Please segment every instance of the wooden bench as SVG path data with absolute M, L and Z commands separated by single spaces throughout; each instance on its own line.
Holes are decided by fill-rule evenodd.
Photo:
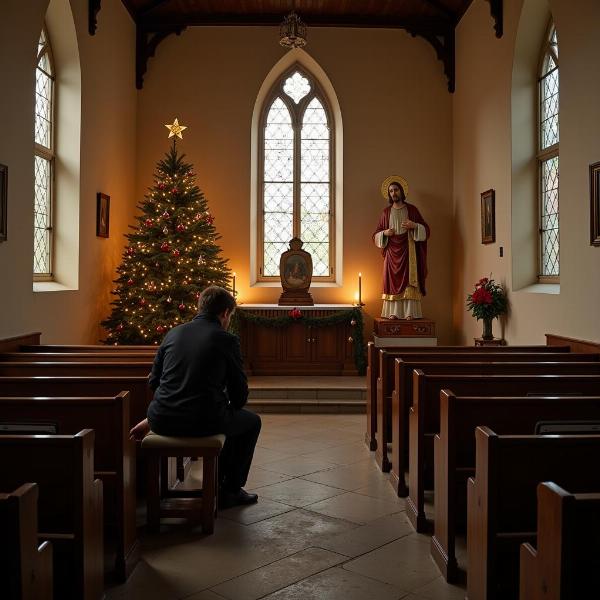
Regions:
M 522 544 L 520 551 L 520 600 L 572 600 L 600 597 L 600 561 L 598 551 L 600 540 L 600 492 L 577 494 L 571 494 L 552 482 L 538 484 L 537 493 L 537 551 L 530 543 Z
M 377 381 L 380 376 L 381 368 L 379 363 L 381 350 L 390 353 L 397 352 L 399 358 L 406 354 L 476 352 L 480 353 L 493 352 L 513 352 L 522 353 L 526 352 L 547 353 L 553 353 L 557 352 L 562 354 L 569 353 L 570 349 L 568 345 L 540 346 L 506 346 L 501 348 L 493 347 L 453 346 L 437 346 L 433 347 L 413 346 L 403 346 L 380 348 L 376 347 L 374 342 L 367 342 L 367 429 L 365 435 L 365 442 L 371 451 L 375 451 L 377 447 L 376 435 L 377 427 Z
M 5 489 L 16 488 L 26 482 L 35 481 L 39 487 L 38 511 L 40 539 L 52 541 L 53 551 L 54 599 L 97 600 L 103 597 L 104 562 L 102 532 L 102 482 L 94 479 L 94 431 L 86 429 L 73 436 L 65 435 L 13 435 L 0 436 L 0 480 Z
M 52 600 L 53 592 L 53 568 L 52 545 L 47 541 L 40 544 L 38 540 L 38 486 L 34 483 L 26 483 L 10 493 L 0 493 L 0 575 L 0 597 L 6 600 Z
M 597 395 L 600 388 L 600 375 L 579 375 L 565 374 L 565 369 L 563 365 L 558 371 L 554 366 L 554 374 L 526 375 L 500 375 L 496 374 L 480 375 L 428 375 L 417 369 L 413 373 L 413 405 L 410 410 L 410 421 L 409 494 L 406 504 L 407 517 L 419 533 L 431 530 L 424 511 L 424 490 L 433 488 L 433 436 L 440 432 L 440 390 L 446 388 L 461 396 L 487 396 L 566 395 L 574 394 L 588 396 Z M 540 373 L 544 373 L 544 364 L 540 363 Z
M 409 411 L 412 404 L 412 371 L 417 368 L 439 374 L 452 372 L 454 363 L 499 362 L 600 362 L 600 354 L 574 354 L 562 353 L 558 356 L 549 352 L 531 353 L 501 352 L 475 352 L 470 353 L 462 352 L 457 354 L 448 352 L 420 354 L 407 354 L 393 361 L 393 375 L 390 370 L 392 365 L 388 364 L 381 376 L 382 397 L 387 397 L 391 387 L 391 409 L 378 410 L 378 419 L 382 419 L 382 426 L 378 429 L 386 448 L 391 440 L 392 445 L 391 460 L 387 457 L 381 464 L 391 465 L 390 481 L 400 497 L 408 495 L 408 488 L 405 482 L 405 473 L 408 469 L 409 453 Z M 383 438 L 384 433 L 391 431 L 391 438 Z M 435 366 L 447 363 L 447 368 Z M 386 422 L 389 414 L 391 423 Z
M 144 352 L 98 352 L 90 353 L 44 352 L 6 352 L 0 354 L 0 361 L 5 362 L 142 362 L 147 364 L 151 367 L 154 360 L 154 355 Z
M 476 478 L 468 478 L 468 508 L 467 541 L 468 555 L 468 600 L 517 600 L 519 592 L 519 553 L 521 543 L 535 543 L 537 522 L 536 515 L 537 506 L 536 489 L 540 482 L 553 481 L 562 487 L 576 493 L 600 488 L 600 471 L 596 466 L 600 459 L 600 436 L 499 436 L 487 427 L 477 427 L 476 432 Z M 584 595 L 586 599 L 594 596 Z
M 200 521 L 204 533 L 213 534 L 218 484 L 218 458 L 226 437 L 222 434 L 200 437 L 167 437 L 150 432 L 141 442 L 142 450 L 147 457 L 147 518 L 148 526 L 151 531 L 158 531 L 161 517 L 187 517 L 188 519 Z M 186 457 L 187 456 L 203 457 L 203 467 L 202 488 L 200 492 L 196 491 L 184 490 L 161 501 L 161 464 L 166 457 Z
M 146 352 L 153 355 L 156 353 L 158 346 L 139 345 L 57 345 L 27 344 L 21 344 L 18 351 L 27 352 L 46 352 L 85 353 L 113 352 L 136 352 L 134 353 Z
M 152 366 L 145 362 L 125 362 L 121 361 L 103 362 L 58 362 L 0 362 L 0 377 L 54 376 L 87 377 L 143 377 L 148 378 Z
M 431 541 L 431 554 L 447 581 L 456 581 L 458 572 L 455 550 L 455 539 L 457 531 L 465 531 L 466 519 L 466 480 L 475 473 L 475 429 L 482 424 L 499 434 L 533 434 L 537 423 L 546 420 L 600 420 L 600 396 L 593 397 L 573 396 L 533 397 L 470 397 L 456 396 L 449 390 L 442 390 L 440 397 L 440 433 L 434 437 L 434 461 L 435 465 L 434 490 L 434 534 Z
M 83 429 L 93 429 L 95 433 L 94 464 L 94 476 L 102 481 L 104 493 L 104 511 L 105 543 L 114 555 L 116 579 L 124 582 L 139 560 L 139 547 L 136 528 L 136 479 L 135 442 L 129 439 L 129 392 L 122 392 L 115 397 L 78 397 L 68 398 L 26 397 L 0 398 L 0 426 L 8 422 L 24 425 L 31 423 L 49 423 L 55 426 L 57 434 L 75 434 Z
M 147 408 L 152 398 L 153 394 L 148 385 L 147 377 L 125 377 L 61 376 L 55 377 L 43 376 L 0 377 L 0 394 L 5 397 L 29 397 L 36 396 L 59 397 L 88 397 L 99 396 L 104 397 L 115 396 L 124 390 L 130 391 L 130 418 L 127 426 L 131 427 L 146 417 Z

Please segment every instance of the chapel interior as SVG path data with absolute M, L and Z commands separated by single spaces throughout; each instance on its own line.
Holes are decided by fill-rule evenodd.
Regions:
M 0 598 L 192 600 L 376 600 L 562 600 L 600 597 L 600 477 L 590 466 L 600 460 L 600 77 L 600 2 L 596 0 L 219 0 L 0 0 L 0 270 L 4 281 L 0 304 L 0 532 L 0 589 Z M 256 505 L 216 510 L 211 448 L 167 442 L 154 453 L 128 439 L 128 427 L 144 416 L 150 392 L 143 386 L 157 346 L 167 329 L 193 317 L 197 288 L 186 298 L 168 298 L 170 312 L 179 304 L 176 322 L 153 323 L 132 343 L 117 297 L 138 285 L 124 268 L 140 248 L 125 235 L 154 228 L 159 247 L 162 225 L 147 218 L 143 203 L 165 193 L 159 164 L 173 147 L 186 158 L 189 178 L 207 201 L 205 223 L 223 261 L 213 277 L 235 293 L 241 346 L 250 388 L 249 409 L 261 414 L 262 429 L 246 489 L 260 495 Z M 382 249 L 373 244 L 376 225 L 388 203 L 386 182 L 399 177 L 428 227 L 426 293 L 421 299 L 422 319 L 382 319 Z M 472 295 L 493 280 L 506 307 L 482 318 Z M 311 253 L 312 283 L 304 290 L 306 264 L 279 262 L 293 236 Z M 168 276 L 187 270 L 190 286 L 206 259 L 185 262 L 185 256 Z M 201 521 L 173 516 L 178 505 L 201 508 Z M 161 262 L 181 252 L 163 241 Z M 161 308 L 143 299 L 137 317 Z M 283 20 L 294 12 L 301 19 L 299 32 Z M 302 288 L 301 292 L 281 289 L 284 278 Z M 281 44 L 290 33 L 303 39 Z

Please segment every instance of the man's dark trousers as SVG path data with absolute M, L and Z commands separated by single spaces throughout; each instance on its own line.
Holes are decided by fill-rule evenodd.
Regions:
M 229 492 L 236 492 L 246 484 L 256 444 L 261 428 L 261 420 L 258 415 L 245 409 L 239 409 L 229 408 L 226 412 L 221 431 L 227 437 L 219 458 L 219 484 L 222 489 Z

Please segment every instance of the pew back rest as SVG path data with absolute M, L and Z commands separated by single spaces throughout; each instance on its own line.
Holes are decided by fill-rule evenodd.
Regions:
M 51 352 L 45 353 L 41 352 L 6 352 L 0 354 L 0 362 L 142 362 L 151 366 L 155 357 L 146 352 L 132 353 L 134 352 L 122 352 L 118 353 L 112 352 L 81 353 Z
M 65 362 L 61 361 L 55 362 L 0 362 L 0 377 L 11 376 L 17 377 L 22 376 L 75 376 L 110 377 L 114 376 L 149 377 L 152 364 L 143 362 Z
M 74 353 L 123 352 L 145 352 L 153 355 L 156 353 L 158 346 L 116 345 L 35 345 L 20 345 L 19 350 L 23 352 L 59 352 Z M 566 350 L 568 353 L 568 345 Z M 559 351 L 565 351 L 564 349 Z

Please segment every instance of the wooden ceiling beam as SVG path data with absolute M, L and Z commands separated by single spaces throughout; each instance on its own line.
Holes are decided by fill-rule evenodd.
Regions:
M 456 23 L 457 21 L 457 15 L 450 9 L 444 5 L 438 0 L 425 0 L 425 3 L 431 7 L 439 13 L 440 13 L 451 22 Z
M 138 9 L 137 14 L 141 16 L 168 2 L 170 0 L 150 0 Z

